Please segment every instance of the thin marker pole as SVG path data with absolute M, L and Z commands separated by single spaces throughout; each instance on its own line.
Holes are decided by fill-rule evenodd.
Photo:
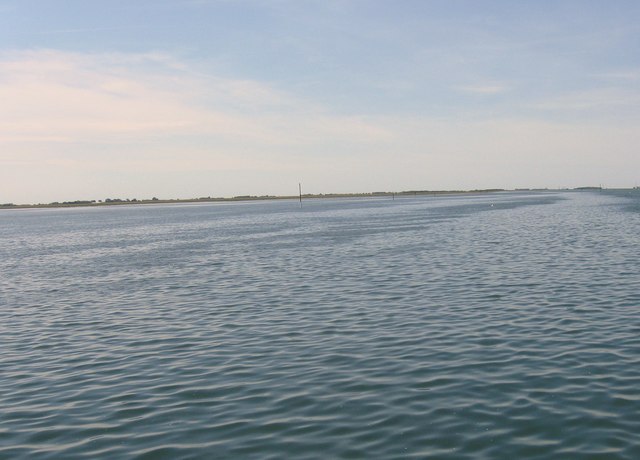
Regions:
M 301 183 L 299 183 L 299 197 L 300 207 L 302 207 L 302 198 L 301 187 Z

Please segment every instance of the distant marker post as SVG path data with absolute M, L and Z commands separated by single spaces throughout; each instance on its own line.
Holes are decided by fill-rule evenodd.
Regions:
M 301 187 L 301 183 L 299 183 L 299 199 L 300 207 L 302 207 L 302 198 Z

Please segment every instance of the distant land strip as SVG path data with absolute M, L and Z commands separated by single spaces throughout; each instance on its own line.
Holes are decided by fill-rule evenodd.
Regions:
M 74 207 L 89 207 L 122 205 L 194 203 L 214 202 L 253 201 L 266 200 L 299 199 L 298 195 L 279 196 L 267 195 L 255 196 L 251 194 L 231 197 L 206 197 L 183 199 L 160 199 L 156 197 L 149 199 L 135 199 L 107 198 L 103 200 L 82 200 L 46 203 L 28 204 L 0 203 L 0 209 L 45 208 Z M 444 195 L 489 193 L 510 191 L 505 189 L 496 188 L 494 189 L 454 190 L 412 190 L 397 192 L 382 191 L 378 192 L 356 193 L 301 194 L 303 199 L 342 198 L 391 197 L 400 197 L 424 195 Z M 601 190 L 601 187 L 579 187 L 572 190 Z M 519 188 L 514 191 L 548 191 L 551 189 L 527 189 Z

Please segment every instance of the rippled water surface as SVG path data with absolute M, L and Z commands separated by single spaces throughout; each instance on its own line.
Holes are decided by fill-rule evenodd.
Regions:
M 631 192 L 547 192 L 468 196 L 322 200 L 265 202 L 0 211 L 0 458 L 449 458 L 454 459 L 640 458 L 640 194 Z

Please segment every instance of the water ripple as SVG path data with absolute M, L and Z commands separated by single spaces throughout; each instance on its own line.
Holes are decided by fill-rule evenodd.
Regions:
M 0 213 L 0 458 L 302 458 L 568 458 L 640 458 L 640 287 L 637 231 L 640 223 L 640 195 L 625 193 L 566 193 L 512 193 L 458 197 L 307 201 L 302 209 L 290 201 L 216 205 L 13 211 Z

